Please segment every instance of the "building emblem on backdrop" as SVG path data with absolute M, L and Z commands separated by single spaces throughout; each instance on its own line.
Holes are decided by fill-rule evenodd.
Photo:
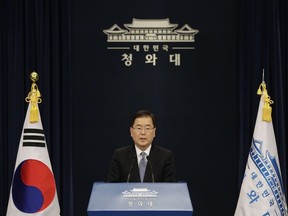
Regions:
M 132 23 L 128 24 L 124 24 L 123 28 L 116 24 L 115 24 L 110 28 L 102 31 L 107 35 L 107 42 L 111 43 L 115 42 L 129 44 L 128 46 L 109 46 L 108 49 L 113 50 L 126 50 L 122 55 L 122 60 L 126 66 L 131 66 L 133 59 L 133 52 L 143 52 L 147 53 L 145 56 L 145 63 L 150 63 L 156 66 L 159 52 L 163 51 L 164 52 L 169 53 L 168 58 L 169 62 L 174 63 L 176 67 L 181 65 L 180 61 L 181 57 L 180 52 L 182 50 L 192 50 L 196 48 L 191 45 L 185 45 L 175 46 L 175 43 L 187 43 L 191 43 L 195 42 L 195 35 L 200 31 L 195 29 L 186 24 L 180 28 L 177 28 L 179 24 L 170 23 L 169 18 L 163 19 L 139 19 L 133 18 Z M 169 46 L 171 42 L 173 45 Z M 130 46 L 131 42 L 133 44 Z

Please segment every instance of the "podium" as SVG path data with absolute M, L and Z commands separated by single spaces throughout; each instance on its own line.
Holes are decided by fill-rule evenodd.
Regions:
M 188 188 L 186 183 L 107 183 L 95 182 L 93 185 L 87 210 L 88 216 L 162 216 L 192 216 L 193 210 Z

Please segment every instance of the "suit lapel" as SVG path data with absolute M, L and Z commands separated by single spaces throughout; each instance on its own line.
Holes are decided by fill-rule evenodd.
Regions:
M 152 168 L 154 166 L 155 162 L 157 159 L 157 154 L 158 150 L 157 146 L 155 146 L 152 144 L 149 156 L 150 164 L 151 162 Z
M 151 149 L 149 155 L 149 162 L 147 164 L 145 173 L 144 177 L 144 181 L 151 182 L 152 180 L 152 175 L 151 170 L 152 172 L 153 167 L 155 167 L 155 162 L 157 159 L 157 154 L 158 148 L 152 144 Z
M 129 164 L 132 164 L 133 162 L 133 160 L 135 160 L 133 165 L 132 168 L 131 173 L 131 177 L 130 181 L 133 182 L 139 182 L 141 181 L 140 178 L 139 170 L 138 165 L 138 161 L 136 152 L 135 147 L 134 145 L 130 145 L 132 146 L 128 149 L 129 153 L 128 152 L 129 158 Z

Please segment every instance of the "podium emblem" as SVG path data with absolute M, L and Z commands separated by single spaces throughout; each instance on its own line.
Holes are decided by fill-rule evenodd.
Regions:
M 129 190 L 124 190 L 126 191 L 122 192 L 123 197 L 128 198 L 157 198 L 157 197 L 159 193 L 155 190 L 150 190 L 147 188 L 132 188 L 134 189 L 127 191 Z

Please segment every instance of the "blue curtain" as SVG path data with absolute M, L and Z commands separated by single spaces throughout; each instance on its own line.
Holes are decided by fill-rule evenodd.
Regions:
M 0 204 L 0 215 L 5 215 L 8 202 L 9 194 L 20 137 L 28 104 L 25 102 L 25 98 L 30 90 L 31 86 L 30 73 L 35 70 L 39 75 L 39 80 L 37 84 L 42 95 L 42 102 L 39 106 L 44 130 L 51 162 L 57 186 L 57 191 L 62 213 L 63 215 L 73 216 L 72 170 L 71 115 L 71 57 L 71 36 L 70 32 L 71 26 L 71 4 L 69 0 L 2 0 L 0 4 L 0 10 L 1 22 L 0 31 L 1 47 L 0 58 L 1 84 L 0 129 L 1 133 L 0 138 L 1 143 L 0 148 L 1 159 L 0 164 Z
M 239 176 L 239 188 L 241 183 L 248 156 L 248 152 L 251 145 L 251 141 L 258 108 L 259 97 L 256 93 L 258 87 L 262 80 L 262 71 L 264 68 L 264 78 L 267 85 L 268 92 L 274 102 L 272 106 L 272 115 L 275 134 L 282 173 L 283 181 L 287 188 L 287 145 L 288 141 L 287 132 L 288 114 L 287 103 L 288 94 L 287 65 L 287 53 L 288 49 L 287 45 L 288 37 L 287 33 L 288 19 L 288 5 L 286 0 L 242 0 L 240 9 L 239 48 L 239 77 L 240 113 L 239 117 L 240 125 Z

